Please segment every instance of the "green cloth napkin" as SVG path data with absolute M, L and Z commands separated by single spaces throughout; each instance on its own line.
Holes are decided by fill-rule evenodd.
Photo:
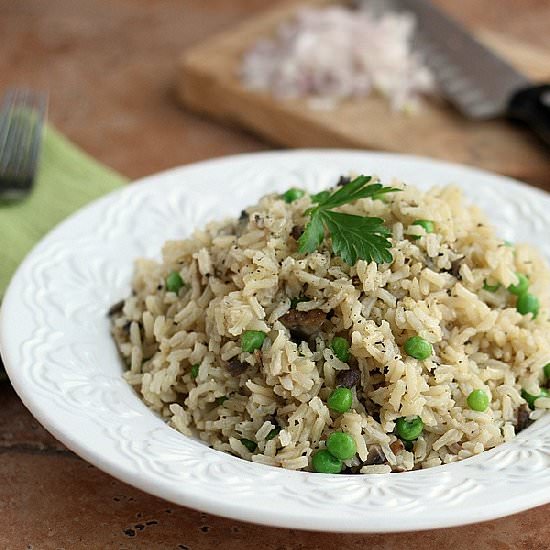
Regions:
M 98 162 L 79 149 L 51 127 L 47 126 L 44 133 L 37 177 L 32 194 L 17 203 L 0 203 L 0 297 L 2 296 L 13 273 L 23 258 L 40 238 L 64 218 L 90 201 L 119 187 L 127 181 L 124 177 Z
M 20 262 L 38 240 L 53 227 L 73 212 L 92 200 L 119 187 L 127 181 L 124 177 L 98 162 L 79 149 L 51 127 L 46 125 L 43 137 L 38 173 L 32 193 L 21 201 L 14 203 L 0 202 L 0 299 L 6 289 L 10 279 Z M 6 380 L 6 376 L 0 357 L 0 381 Z

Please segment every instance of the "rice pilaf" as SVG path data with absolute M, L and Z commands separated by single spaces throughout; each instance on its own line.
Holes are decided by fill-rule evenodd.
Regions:
M 136 264 L 131 296 L 111 311 L 113 336 L 128 369 L 124 375 L 148 406 L 183 434 L 201 439 L 211 447 L 254 462 L 296 470 L 321 471 L 311 463 L 335 431 L 348 434 L 354 453 L 339 459 L 344 473 L 389 473 L 431 467 L 468 458 L 511 439 L 550 407 L 543 367 L 550 362 L 549 269 L 542 257 L 526 244 L 511 245 L 499 239 L 479 208 L 465 205 L 458 187 L 434 188 L 427 192 L 393 181 L 401 190 L 377 200 L 363 198 L 337 208 L 343 213 L 382 218 L 390 232 L 392 263 L 367 262 L 361 258 L 351 266 L 331 250 L 328 236 L 313 253 L 299 253 L 298 240 L 308 221 L 311 195 L 298 193 L 288 202 L 278 194 L 267 195 L 236 219 L 212 222 L 186 240 L 165 242 L 161 263 L 141 258 Z M 526 294 L 512 291 L 525 279 L 531 296 L 537 298 L 541 308 L 521 310 Z M 350 398 L 350 406 L 339 410 L 330 404 L 338 387 Z M 426 358 L 412 349 L 416 337 L 430 352 Z M 416 423 L 421 432 L 409 436 Z

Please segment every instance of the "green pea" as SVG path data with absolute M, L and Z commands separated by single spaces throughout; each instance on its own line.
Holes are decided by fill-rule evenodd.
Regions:
M 550 362 L 543 367 L 543 369 L 544 375 L 547 380 L 550 380 Z
M 476 389 L 469 394 L 467 398 L 467 403 L 470 408 L 475 411 L 482 412 L 486 410 L 489 405 L 489 398 L 486 392 L 480 389 Z
M 550 393 L 544 388 L 540 388 L 540 392 L 539 394 L 535 396 L 531 394 L 529 394 L 526 390 L 522 390 L 521 394 L 522 396 L 526 401 L 531 409 L 535 409 L 535 402 L 538 398 L 543 397 L 550 397 Z
M 345 338 L 336 336 L 330 344 L 331 349 L 339 360 L 346 363 L 349 359 L 350 355 L 349 347 L 350 348 L 349 342 Z
M 405 342 L 404 347 L 405 352 L 410 356 L 415 358 L 419 360 L 424 360 L 428 358 L 433 353 L 433 349 L 431 344 L 424 339 L 418 336 L 411 337 Z
M 343 466 L 342 461 L 331 454 L 327 449 L 317 451 L 312 458 L 312 466 L 314 471 L 318 473 L 324 473 L 339 474 L 341 471 Z
M 267 441 L 274 439 L 280 432 L 281 430 L 281 428 L 277 426 L 271 430 L 264 439 Z
M 516 307 L 517 310 L 520 314 L 525 315 L 529 313 L 533 314 L 533 320 L 537 317 L 539 310 L 540 305 L 539 301 L 537 297 L 527 292 L 522 293 L 524 294 L 519 295 L 517 300 Z
M 435 226 L 433 222 L 429 220 L 420 219 L 413 222 L 412 221 L 412 225 L 415 225 L 423 227 L 426 233 L 433 233 L 435 228 Z M 418 240 L 422 236 L 418 235 L 413 235 L 410 237 L 414 240 Z
M 263 331 L 247 330 L 242 333 L 241 339 L 241 349 L 245 352 L 252 352 L 256 350 L 261 348 L 265 339 L 266 335 Z
M 193 365 L 192 365 L 190 373 L 192 378 L 195 379 L 198 375 L 200 364 L 195 364 Z
M 327 404 L 330 409 L 338 413 L 345 413 L 351 408 L 353 399 L 353 395 L 351 389 L 343 387 L 338 387 L 332 391 L 327 401 Z
M 291 203 L 300 198 L 304 196 L 305 192 L 301 189 L 297 188 L 289 188 L 283 195 L 285 202 L 290 203 Z
M 328 438 L 326 445 L 328 450 L 332 455 L 341 460 L 347 460 L 352 458 L 356 453 L 356 444 L 352 436 L 344 432 L 332 432 Z
M 182 278 L 178 272 L 174 271 L 167 276 L 166 281 L 166 287 L 168 291 L 178 293 L 180 289 L 184 286 L 184 282 Z
M 500 283 L 496 283 L 495 285 L 489 285 L 485 279 L 484 281 L 483 290 L 485 290 L 492 293 L 496 292 L 501 286 Z
M 256 442 L 253 441 L 249 439 L 244 438 L 240 440 L 242 441 L 241 442 L 251 453 L 254 452 L 256 450 L 257 446 Z
M 228 397 L 226 396 L 221 396 L 216 399 L 216 404 L 219 405 L 223 405 L 228 399 Z
M 520 273 L 515 273 L 518 279 L 518 283 L 516 285 L 512 285 L 508 286 L 508 291 L 514 295 L 518 296 L 528 291 L 529 282 L 528 278 L 524 275 Z
M 421 435 L 424 425 L 422 420 L 419 416 L 415 416 L 410 420 L 404 417 L 398 418 L 396 422 L 396 431 L 398 436 L 402 439 L 406 441 L 412 441 L 417 439 Z

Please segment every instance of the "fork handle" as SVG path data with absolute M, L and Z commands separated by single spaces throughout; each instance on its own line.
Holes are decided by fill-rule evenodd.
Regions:
M 513 94 L 508 104 L 507 113 L 507 117 L 512 120 L 524 123 L 544 142 L 550 146 L 550 84 L 545 84 L 522 89 Z

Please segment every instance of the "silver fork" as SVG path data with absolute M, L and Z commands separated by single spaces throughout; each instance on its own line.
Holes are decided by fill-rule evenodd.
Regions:
M 4 96 L 0 110 L 0 200 L 14 200 L 22 198 L 32 190 L 38 161 L 42 132 L 47 110 L 47 94 L 26 89 L 10 89 Z
M 26 89 L 11 89 L 5 94 L 0 107 L 0 201 L 8 201 L 22 198 L 32 190 L 37 165 L 43 127 L 46 116 L 47 104 L 47 94 Z M 7 377 L 0 356 L 0 382 L 6 381 Z

